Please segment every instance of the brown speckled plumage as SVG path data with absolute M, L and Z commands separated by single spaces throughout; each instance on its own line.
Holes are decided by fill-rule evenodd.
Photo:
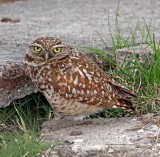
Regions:
M 93 62 L 89 58 L 85 56 L 80 52 L 70 46 L 63 43 L 60 40 L 49 37 L 44 38 L 39 38 L 32 42 L 34 43 L 29 44 L 24 62 L 25 70 L 26 72 L 39 89 L 44 95 L 51 105 L 55 111 L 65 116 L 84 117 L 110 107 L 128 109 L 133 109 L 132 104 L 130 100 L 136 96 L 130 92 L 130 91 L 121 85 L 117 83 L 109 76 L 103 71 Z M 43 50 L 38 54 L 34 52 L 34 46 L 40 46 Z M 61 52 L 57 53 L 53 53 L 53 49 L 59 47 L 61 48 Z M 44 58 L 45 53 L 48 53 L 49 58 L 46 62 Z

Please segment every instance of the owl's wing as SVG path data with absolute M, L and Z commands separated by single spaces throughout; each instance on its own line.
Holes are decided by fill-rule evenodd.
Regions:
M 54 77 L 53 75 L 54 82 L 55 92 L 59 94 L 63 97 L 67 99 L 73 99 L 76 101 L 84 103 L 84 104 L 95 105 L 106 107 L 110 107 L 118 103 L 119 101 L 120 105 L 118 106 L 124 106 L 123 104 L 124 100 L 128 105 L 132 106 L 131 105 L 129 98 L 128 100 L 129 96 L 134 96 L 134 94 L 131 94 L 129 90 L 126 88 L 117 83 L 112 79 L 94 63 L 87 58 L 86 58 L 82 56 L 81 58 L 76 60 L 76 59 L 72 60 L 72 64 L 67 63 L 69 62 L 64 62 L 59 65 L 60 69 L 56 72 L 54 69 Z

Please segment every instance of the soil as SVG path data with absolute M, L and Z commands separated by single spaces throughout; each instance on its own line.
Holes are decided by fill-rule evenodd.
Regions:
M 63 142 L 63 145 L 56 147 L 52 153 L 58 157 L 91 157 L 152 157 L 152 156 L 156 157 L 160 156 L 160 140 L 157 138 L 159 134 L 159 128 L 157 125 L 157 121 L 159 121 L 159 117 L 156 117 L 152 114 L 148 114 L 141 117 L 130 117 L 115 119 L 116 118 L 108 119 L 101 118 L 95 119 L 87 119 L 73 125 L 73 122 L 69 127 L 68 122 L 65 128 L 64 124 L 62 128 L 56 129 L 57 123 L 55 126 L 55 120 L 44 122 L 42 126 L 42 137 L 47 141 L 58 141 Z M 59 127 L 61 122 L 59 120 Z

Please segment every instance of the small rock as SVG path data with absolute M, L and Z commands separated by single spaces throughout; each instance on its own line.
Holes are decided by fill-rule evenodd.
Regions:
M 133 118 L 132 121 L 137 121 L 137 118 Z
M 80 130 L 73 130 L 70 132 L 70 136 L 77 136 L 82 134 L 84 133 Z
M 114 152 L 114 149 L 111 149 L 111 148 L 107 151 L 110 153 Z
M 140 133 L 145 132 L 143 131 L 145 130 L 141 129 L 137 131 Z
M 153 132 L 157 132 L 159 129 L 160 128 L 156 125 L 151 125 L 149 129 L 149 130 Z
M 9 105 L 12 101 L 16 99 L 23 98 L 23 97 L 32 93 L 36 93 L 38 90 L 31 80 L 26 76 L 21 64 L 17 63 L 7 63 L 4 65 L 0 65 L 0 108 L 3 107 L 9 106 Z
M 80 143 L 84 141 L 83 139 L 76 139 L 72 142 L 76 143 Z
M 6 17 L 5 17 L 1 19 L 1 22 L 6 23 L 15 23 L 20 22 L 20 19 L 14 19 Z

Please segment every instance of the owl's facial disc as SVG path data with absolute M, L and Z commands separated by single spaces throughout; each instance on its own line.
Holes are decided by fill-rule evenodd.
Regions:
M 32 59 L 32 63 L 36 64 L 37 66 L 47 64 L 45 63 L 55 62 L 67 56 L 68 54 L 68 49 L 69 49 L 71 48 L 67 46 L 62 43 L 57 44 L 53 43 L 53 44 L 46 42 L 45 45 L 41 43 L 34 42 L 28 45 L 27 53 Z

